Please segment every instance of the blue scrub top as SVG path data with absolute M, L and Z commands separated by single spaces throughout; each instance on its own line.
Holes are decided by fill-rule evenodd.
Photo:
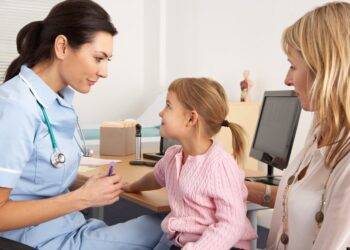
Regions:
M 20 73 L 31 85 L 40 101 L 46 108 L 59 149 L 67 158 L 62 168 L 54 168 L 49 161 L 53 151 L 47 126 L 44 122 L 44 117 L 35 97 L 26 84 L 19 75 L 0 85 L 0 187 L 12 188 L 10 200 L 31 200 L 49 198 L 68 192 L 68 187 L 72 184 L 76 177 L 81 155 L 79 147 L 74 139 L 77 117 L 72 106 L 74 91 L 67 87 L 57 94 L 38 76 L 26 66 L 22 66 Z M 39 225 L 7 232 L 0 234 L 8 238 L 17 239 L 24 237 L 30 237 L 31 241 L 35 246 L 35 241 L 42 242 L 62 234 L 71 232 L 77 229 L 86 222 L 83 216 L 79 211 L 58 218 Z

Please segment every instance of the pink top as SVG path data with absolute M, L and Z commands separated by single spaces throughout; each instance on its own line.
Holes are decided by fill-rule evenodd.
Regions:
M 229 249 L 234 246 L 235 247 L 245 249 L 250 249 L 250 241 L 256 238 L 257 236 L 246 215 L 247 210 L 246 205 L 247 193 L 247 189 L 244 183 L 244 173 L 239 168 L 233 157 L 220 146 L 215 141 L 205 154 L 194 156 L 189 156 L 183 166 L 182 161 L 183 154 L 182 147 L 178 145 L 172 147 L 167 150 L 164 157 L 156 164 L 154 171 L 155 178 L 159 184 L 166 187 L 171 211 L 162 222 L 162 229 L 174 241 L 185 249 Z

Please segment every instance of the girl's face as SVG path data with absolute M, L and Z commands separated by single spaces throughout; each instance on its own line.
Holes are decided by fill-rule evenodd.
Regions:
M 167 95 L 166 105 L 162 111 L 158 114 L 161 118 L 161 123 L 160 132 L 161 136 L 166 138 L 178 140 L 184 139 L 185 137 L 189 135 L 191 127 L 189 123 L 190 123 L 191 113 L 189 110 L 185 109 L 179 101 L 175 93 L 170 90 Z
M 309 68 L 298 51 L 290 47 L 291 52 L 288 57 L 288 61 L 289 61 L 291 65 L 285 79 L 285 84 L 288 86 L 294 86 L 294 89 L 298 96 L 301 103 L 302 108 L 307 111 L 311 111 L 310 98 L 310 91 L 314 78 L 313 74 L 310 72 Z
M 108 74 L 107 65 L 112 55 L 113 45 L 113 36 L 106 32 L 97 32 L 91 42 L 82 45 L 79 49 L 75 50 L 69 47 L 67 49 L 67 55 L 60 66 L 61 77 L 65 83 L 80 93 L 88 93 L 93 85 L 97 82 L 100 77 L 105 78 Z

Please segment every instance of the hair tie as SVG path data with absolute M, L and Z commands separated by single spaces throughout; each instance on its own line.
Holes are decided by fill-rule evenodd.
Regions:
M 224 120 L 221 124 L 221 126 L 228 127 L 229 127 L 230 122 L 228 120 Z

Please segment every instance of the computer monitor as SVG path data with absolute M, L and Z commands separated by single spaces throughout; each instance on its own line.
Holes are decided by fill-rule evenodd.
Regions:
M 145 153 L 143 154 L 143 158 L 157 161 L 161 159 L 164 155 L 167 149 L 172 146 L 174 145 L 178 145 L 179 143 L 178 141 L 171 139 L 167 139 L 163 137 L 160 137 L 160 139 L 159 152 L 153 153 Z
M 287 167 L 295 136 L 301 111 L 301 107 L 300 102 L 295 92 L 287 90 L 288 91 L 265 91 L 261 109 L 261 110 L 250 152 L 250 156 L 268 165 L 268 177 L 272 179 L 274 167 L 282 170 Z

